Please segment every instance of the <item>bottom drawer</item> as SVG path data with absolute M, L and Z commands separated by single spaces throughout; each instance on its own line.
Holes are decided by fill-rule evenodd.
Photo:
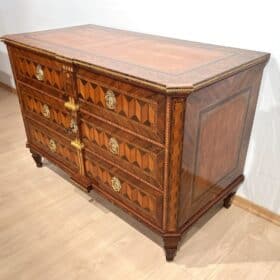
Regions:
M 89 150 L 85 150 L 85 170 L 87 175 L 92 181 L 94 186 L 102 192 L 114 197 L 114 202 L 118 205 L 127 210 L 132 210 L 133 214 L 141 218 L 143 217 L 153 222 L 158 226 L 162 226 L 162 193 L 133 178 L 122 171 L 92 154 Z
M 30 145 L 37 147 L 44 152 L 43 156 L 44 156 L 51 160 L 54 159 L 55 163 L 59 165 L 59 166 L 63 168 L 69 169 L 73 172 L 77 172 L 79 169 L 79 160 L 77 150 L 71 146 L 70 141 L 61 135 L 50 130 L 46 128 L 46 127 L 28 119 L 27 124 L 29 132 L 29 138 L 28 140 Z

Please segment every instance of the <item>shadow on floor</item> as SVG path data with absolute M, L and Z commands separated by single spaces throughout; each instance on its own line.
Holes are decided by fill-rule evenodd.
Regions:
M 163 248 L 163 244 L 162 239 L 159 235 L 155 233 L 146 226 L 141 223 L 134 218 L 129 215 L 121 209 L 110 202 L 94 191 L 89 192 L 91 193 L 86 193 L 78 188 L 76 188 L 77 194 L 81 195 L 91 203 L 92 203 L 102 211 L 106 213 L 111 212 L 113 213 L 123 220 L 128 224 L 139 232 L 143 234 L 159 246 Z M 222 201 L 221 203 L 213 207 L 196 223 L 195 227 L 192 227 L 189 232 L 188 232 L 183 236 L 179 246 L 179 251 L 181 246 L 185 243 L 202 228 L 207 221 L 216 215 L 216 214 L 222 207 Z M 60 169 L 46 160 L 44 162 L 44 166 L 48 167 L 73 185 L 76 185 L 65 172 Z

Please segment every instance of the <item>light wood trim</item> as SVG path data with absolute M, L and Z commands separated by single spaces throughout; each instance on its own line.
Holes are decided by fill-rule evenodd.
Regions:
M 255 215 L 263 218 L 279 226 L 280 226 L 280 215 L 277 214 L 272 212 L 269 210 L 250 201 L 246 199 L 239 196 L 235 196 L 233 200 L 233 204 Z
M 8 91 L 13 92 L 11 93 L 17 94 L 16 88 L 10 86 L 0 81 L 0 87 L 3 88 Z

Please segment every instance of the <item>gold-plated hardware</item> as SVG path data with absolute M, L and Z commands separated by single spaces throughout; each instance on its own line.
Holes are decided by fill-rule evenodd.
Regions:
M 119 154 L 119 145 L 117 140 L 113 137 L 111 137 L 108 143 L 108 147 L 111 153 L 117 155 Z
M 84 144 L 78 139 L 74 139 L 76 140 L 72 140 L 71 143 L 72 146 L 79 150 L 82 150 L 84 148 Z
M 50 118 L 50 112 L 49 108 L 47 104 L 44 104 L 42 108 L 42 113 L 44 117 L 49 118 Z
M 79 105 L 74 103 L 76 102 L 75 101 L 73 97 L 69 97 L 69 101 L 65 102 L 64 105 L 65 108 L 72 111 L 76 111 L 79 110 Z
M 77 123 L 75 119 L 72 118 L 70 122 L 70 129 L 72 133 L 77 133 L 78 129 Z
M 56 152 L 56 147 L 57 149 L 56 142 L 52 139 L 50 139 L 49 142 L 48 147 L 49 145 L 49 149 L 53 152 Z
M 37 80 L 41 81 L 44 80 L 44 72 L 41 65 L 39 63 L 36 67 L 36 70 L 35 75 L 37 79 Z
M 121 183 L 120 180 L 116 177 L 114 177 L 116 176 L 112 177 L 111 182 L 112 187 L 115 192 L 120 192 L 122 185 L 121 187 Z
M 114 110 L 116 107 L 116 98 L 114 92 L 111 90 L 107 90 L 107 91 L 105 95 L 105 99 L 107 108 L 111 110 Z

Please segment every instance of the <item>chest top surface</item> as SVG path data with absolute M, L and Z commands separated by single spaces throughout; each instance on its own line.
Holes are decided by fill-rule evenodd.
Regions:
M 78 64 L 85 64 L 97 69 L 107 71 L 114 75 L 121 75 L 128 78 L 135 77 L 140 80 L 149 82 L 167 89 L 181 89 L 192 90 L 207 85 L 228 75 L 238 72 L 251 66 L 268 60 L 269 55 L 265 53 L 199 43 L 156 36 L 92 25 L 79 26 L 36 32 L 11 35 L 7 35 L 1 38 L 7 43 L 29 47 L 63 58 L 69 59 Z

